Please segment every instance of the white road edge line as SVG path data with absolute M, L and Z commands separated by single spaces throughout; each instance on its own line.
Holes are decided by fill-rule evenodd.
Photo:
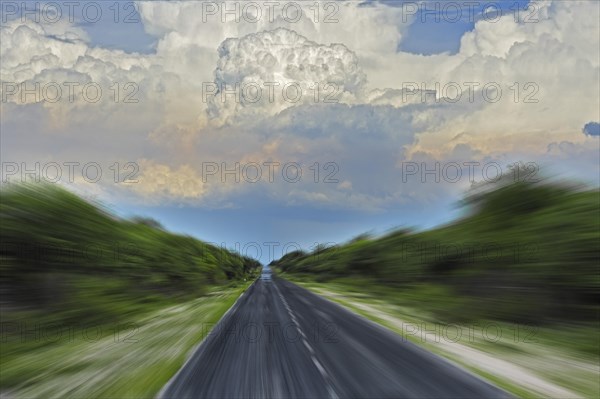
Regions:
M 201 341 L 190 350 L 188 352 L 186 359 L 184 363 L 178 370 L 160 390 L 155 397 L 157 399 L 163 399 L 166 392 L 192 359 L 193 359 L 195 354 L 199 351 L 204 343 L 210 335 L 210 334 L 222 321 L 226 319 L 231 312 L 239 306 L 239 302 L 247 293 L 250 289 L 258 280 L 258 277 L 253 283 L 249 285 L 243 293 L 238 297 L 234 303 L 223 315 L 219 320 L 213 327 L 205 336 Z

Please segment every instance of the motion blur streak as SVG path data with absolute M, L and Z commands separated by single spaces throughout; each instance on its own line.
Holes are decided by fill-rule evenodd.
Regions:
M 364 234 L 342 245 L 318 248 L 313 252 L 293 251 L 263 268 L 257 260 L 184 236 L 169 233 L 155 220 L 137 217 L 127 220 L 112 215 L 100 205 L 85 200 L 55 185 L 4 185 L 0 201 L 1 239 L 1 391 L 6 397 L 154 397 L 159 390 L 162 397 L 316 397 L 506 397 L 510 395 L 554 397 L 596 397 L 598 392 L 598 270 L 600 233 L 599 190 L 551 179 L 539 181 L 475 186 L 464 199 L 465 217 L 451 224 L 425 232 L 398 230 L 376 238 Z M 452 346 L 431 337 L 450 325 L 457 331 L 468 330 L 469 336 Z M 385 329 L 295 284 L 290 279 L 390 329 Z M 494 325 L 476 340 L 471 340 L 472 325 Z M 458 362 L 464 370 L 442 358 Z
M 169 233 L 156 221 L 147 218 L 119 219 L 97 204 L 91 203 L 57 186 L 23 184 L 19 185 L 3 185 L 0 200 L 1 267 L 0 272 L 1 313 L 0 334 L 1 356 L 0 393 L 24 397 L 121 397 L 125 395 L 152 397 L 180 366 L 188 350 L 202 338 L 202 323 L 216 322 L 259 270 L 260 262 L 186 236 Z
M 293 284 L 276 278 L 271 283 L 260 279 L 250 288 L 235 307 L 208 338 L 162 394 L 162 398 L 238 398 L 245 397 L 290 398 L 361 397 L 368 398 L 449 397 L 472 398 L 496 398 L 509 397 L 505 393 L 408 342 L 403 342 L 400 337 L 349 312 Z M 253 333 L 244 332 L 244 326 L 256 326 Z M 265 326 L 272 326 L 268 334 Z

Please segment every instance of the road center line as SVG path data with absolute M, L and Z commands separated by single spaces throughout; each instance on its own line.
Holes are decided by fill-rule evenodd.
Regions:
M 296 319 L 295 315 L 289 306 L 278 287 L 274 283 L 274 286 L 285 307 L 292 322 L 296 327 L 302 337 L 302 341 L 309 351 L 311 359 L 314 364 L 325 381 L 330 397 L 337 399 L 338 397 L 334 390 L 329 376 L 327 372 L 317 358 L 313 348 L 307 343 L 306 337 L 299 324 Z

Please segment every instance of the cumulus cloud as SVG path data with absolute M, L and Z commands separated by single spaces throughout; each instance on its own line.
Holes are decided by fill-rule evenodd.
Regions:
M 173 168 L 168 165 L 160 164 L 150 160 L 142 159 L 139 163 L 141 174 L 136 178 L 137 182 L 129 186 L 137 193 L 146 198 L 151 198 L 156 203 L 177 201 L 192 202 L 198 202 L 205 194 L 205 188 L 201 177 L 190 165 L 182 165 L 177 168 Z
M 332 94 L 332 100 L 347 102 L 363 88 L 366 78 L 358 64 L 357 56 L 342 44 L 323 45 L 313 42 L 293 31 L 283 28 L 277 29 L 225 40 L 218 49 L 219 58 L 215 72 L 214 89 L 216 93 L 210 97 L 208 112 L 211 118 L 225 121 L 232 118 L 243 119 L 249 115 L 264 114 L 272 116 L 291 106 L 325 101 L 328 88 Z M 227 90 L 233 90 L 234 95 L 227 94 Z
M 62 20 L 56 23 L 37 22 L 27 19 L 23 21 L 16 19 L 2 24 L 0 28 L 2 62 L 0 66 L 0 76 L 3 81 L 16 82 L 22 82 L 35 79 L 40 73 L 52 71 L 71 71 L 89 75 L 90 79 L 97 81 L 108 78 L 113 78 L 121 74 L 137 72 L 139 76 L 146 75 L 151 67 L 153 57 L 133 53 L 129 54 L 119 50 L 109 50 L 90 46 L 88 35 L 81 28 Z
M 25 156 L 28 142 L 44 143 L 66 161 L 75 154 L 103 158 L 111 154 L 140 164 L 140 184 L 127 189 L 142 198 L 200 204 L 229 200 L 233 194 L 268 192 L 271 200 L 287 203 L 337 204 L 358 209 L 390 207 L 400 203 L 433 198 L 449 192 L 441 184 L 423 191 L 419 185 L 403 186 L 399 171 L 404 160 L 529 160 L 571 156 L 593 165 L 595 147 L 586 142 L 597 130 L 593 124 L 580 134 L 582 125 L 597 119 L 599 75 L 598 40 L 598 5 L 593 2 L 539 2 L 538 23 L 527 24 L 507 14 L 495 23 L 482 20 L 462 37 L 459 53 L 423 56 L 396 51 L 407 23 L 402 20 L 402 7 L 390 7 L 384 3 L 336 2 L 334 8 L 316 16 L 308 2 L 301 3 L 302 13 L 297 21 L 286 20 L 282 6 L 275 7 L 272 20 L 265 15 L 254 23 L 245 18 L 222 20 L 223 2 L 216 14 L 207 15 L 204 2 L 140 2 L 139 8 L 145 31 L 156 38 L 156 52 L 142 55 L 93 46 L 83 28 L 66 22 L 52 25 L 16 20 L 1 25 L 0 80 L 27 84 L 70 81 L 90 83 L 136 82 L 139 103 L 125 106 L 108 98 L 97 104 L 64 101 L 52 104 L 14 97 L 3 106 L 3 141 L 15 156 Z M 310 185 L 310 180 L 292 187 L 285 184 L 258 185 L 202 184 L 202 161 L 270 161 L 303 161 L 306 167 L 335 161 L 340 168 L 338 183 Z M 252 89 L 237 99 L 219 92 L 204 98 L 207 83 L 221 88 L 247 84 L 263 88 L 261 100 L 253 102 Z M 314 101 L 314 85 L 335 85 L 338 104 Z M 281 89 L 292 82 L 302 89 L 302 100 L 286 102 Z M 458 83 L 463 95 L 456 102 L 444 87 L 447 83 Z M 273 101 L 269 100 L 267 82 L 278 83 Z M 496 102 L 485 98 L 484 94 L 494 94 L 498 86 L 502 94 Z M 466 82 L 479 83 L 470 99 Z M 336 24 L 323 21 L 332 10 Z M 486 83 L 496 83 L 491 92 L 482 90 Z M 39 146 L 37 156 L 46 151 Z
M 430 152 L 440 158 L 454 147 L 454 138 L 461 133 L 472 147 L 487 154 L 526 151 L 533 157 L 543 154 L 548 142 L 572 139 L 573 133 L 580 131 L 582 124 L 597 117 L 597 110 L 600 106 L 597 88 L 600 84 L 598 42 L 588 38 L 600 36 L 599 26 L 596 21 L 599 17 L 599 6 L 591 2 L 536 2 L 538 23 L 515 22 L 513 15 L 505 15 L 493 24 L 484 20 L 477 22 L 473 31 L 464 34 L 458 54 L 428 57 L 398 53 L 393 58 L 401 73 L 393 74 L 386 71 L 373 75 L 371 70 L 364 68 L 371 81 L 376 76 L 379 83 L 383 80 L 395 88 L 406 82 L 422 82 L 426 88 L 434 88 L 437 81 L 443 85 L 455 82 L 463 87 L 463 98 L 466 93 L 465 82 L 474 82 L 479 84 L 472 107 L 441 124 L 423 129 L 418 135 L 418 141 L 413 150 Z M 482 100 L 482 89 L 485 84 L 499 85 L 502 94 L 497 101 Z

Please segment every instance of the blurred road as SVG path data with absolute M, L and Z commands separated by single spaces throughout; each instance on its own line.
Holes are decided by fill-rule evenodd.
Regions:
M 325 398 L 329 397 L 352 398 L 490 398 L 509 397 L 506 393 L 488 384 L 442 359 L 404 340 L 399 336 L 348 311 L 339 306 L 285 280 L 265 275 L 251 286 L 211 332 L 178 373 L 158 396 L 165 398 Z

